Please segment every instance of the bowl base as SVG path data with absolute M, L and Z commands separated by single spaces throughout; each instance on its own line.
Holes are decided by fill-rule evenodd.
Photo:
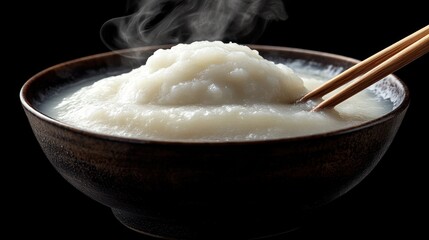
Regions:
M 294 231 L 299 228 L 302 219 L 297 217 L 295 218 L 288 217 L 270 216 L 269 218 L 260 216 L 254 216 L 249 218 L 248 216 L 234 220 L 229 218 L 193 219 L 186 218 L 178 220 L 160 219 L 141 215 L 117 209 L 112 208 L 113 215 L 124 225 L 132 230 L 146 235 L 163 239 L 181 240 L 204 239 L 220 239 L 227 238 L 252 240 L 268 238 Z

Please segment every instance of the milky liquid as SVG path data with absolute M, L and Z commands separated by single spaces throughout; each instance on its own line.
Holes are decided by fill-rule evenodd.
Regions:
M 143 86 L 144 82 L 139 80 L 127 85 L 123 83 L 133 74 L 139 78 L 139 72 L 134 70 L 126 74 L 97 81 L 92 85 L 93 80 L 89 79 L 59 90 L 40 105 L 41 109 L 46 115 L 65 123 L 88 131 L 123 137 L 160 140 L 201 141 L 233 141 L 285 138 L 322 133 L 349 127 L 380 117 L 392 110 L 392 104 L 368 90 L 361 92 L 337 106 L 334 110 L 315 112 L 308 111 L 315 103 L 294 104 L 294 101 L 306 91 L 313 89 L 342 70 L 337 68 L 322 69 L 299 60 L 279 66 L 294 70 L 286 73 L 291 76 L 290 84 L 280 91 L 275 76 L 249 84 L 245 80 L 248 69 L 244 67 L 234 68 L 230 71 L 228 77 L 234 77 L 231 81 L 236 81 L 235 74 L 243 74 L 233 86 L 220 84 L 216 79 L 206 83 L 202 81 L 211 77 L 211 72 L 202 79 L 195 79 L 201 71 L 196 75 L 192 73 L 193 81 L 181 81 L 179 77 L 156 82 L 148 87 Z M 171 80 L 175 83 L 167 86 L 161 84 Z M 157 72 L 165 68 L 155 68 Z M 245 69 L 236 73 L 236 69 Z M 152 92 L 146 89 L 157 89 Z M 121 91 L 127 93 L 120 95 Z M 219 73 L 221 69 L 214 72 Z M 146 92 L 142 92 L 143 87 Z

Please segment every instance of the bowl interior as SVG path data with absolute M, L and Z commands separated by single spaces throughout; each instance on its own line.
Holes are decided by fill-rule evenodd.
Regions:
M 81 81 L 87 81 L 89 82 L 129 71 L 145 63 L 147 59 L 159 48 L 167 48 L 172 47 L 169 45 L 163 45 L 124 50 L 116 52 L 112 52 L 95 55 L 82 58 L 56 65 L 40 72 L 26 82 L 21 91 L 21 101 L 26 109 L 34 113 L 39 115 L 47 120 L 61 124 L 43 113 L 40 108 L 40 104 L 47 98 L 56 93 L 58 89 L 64 88 Z M 304 66 L 316 67 L 323 70 L 319 73 L 323 75 L 333 76 L 350 67 L 359 62 L 358 60 L 347 57 L 334 54 L 302 49 L 282 47 L 254 45 L 248 45 L 252 48 L 258 50 L 263 57 L 277 63 L 284 63 L 294 69 L 301 68 Z M 398 111 L 399 106 L 408 107 L 408 91 L 406 86 L 400 79 L 393 75 L 389 75 L 369 88 L 372 92 L 391 103 L 393 107 L 391 112 L 386 115 L 374 120 L 356 126 L 350 127 L 353 128 L 366 126 L 381 120 L 386 117 L 390 117 Z M 335 132 L 347 131 L 351 128 L 346 128 Z

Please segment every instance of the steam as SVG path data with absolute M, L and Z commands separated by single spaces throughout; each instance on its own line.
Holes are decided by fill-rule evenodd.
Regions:
M 275 20 L 285 20 L 287 17 L 282 0 L 140 0 L 132 6 L 138 9 L 135 13 L 124 17 L 115 18 L 108 21 L 101 27 L 101 37 L 103 42 L 112 50 L 145 46 L 149 45 L 172 44 L 183 42 L 191 42 L 199 40 L 214 40 L 244 42 L 251 42 L 257 39 L 263 32 L 268 22 Z

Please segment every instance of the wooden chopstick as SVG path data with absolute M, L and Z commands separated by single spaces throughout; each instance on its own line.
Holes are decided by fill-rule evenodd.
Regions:
M 333 96 L 317 105 L 313 110 L 319 110 L 323 108 L 328 108 L 333 107 L 341 102 L 386 76 L 394 72 L 425 54 L 429 51 L 429 24 L 427 26 L 406 37 L 345 71 L 304 96 L 298 101 L 300 102 L 310 100 L 308 99 L 320 98 L 348 82 L 358 77 L 360 78 L 354 83 Z
M 372 69 L 363 75 L 355 82 L 345 88 L 331 97 L 323 101 L 313 109 L 314 112 L 323 108 L 331 108 L 335 106 L 345 100 L 368 87 L 381 79 L 394 72 L 418 58 L 429 52 L 429 34 L 421 39 L 414 43 L 409 46 L 398 53 Z

